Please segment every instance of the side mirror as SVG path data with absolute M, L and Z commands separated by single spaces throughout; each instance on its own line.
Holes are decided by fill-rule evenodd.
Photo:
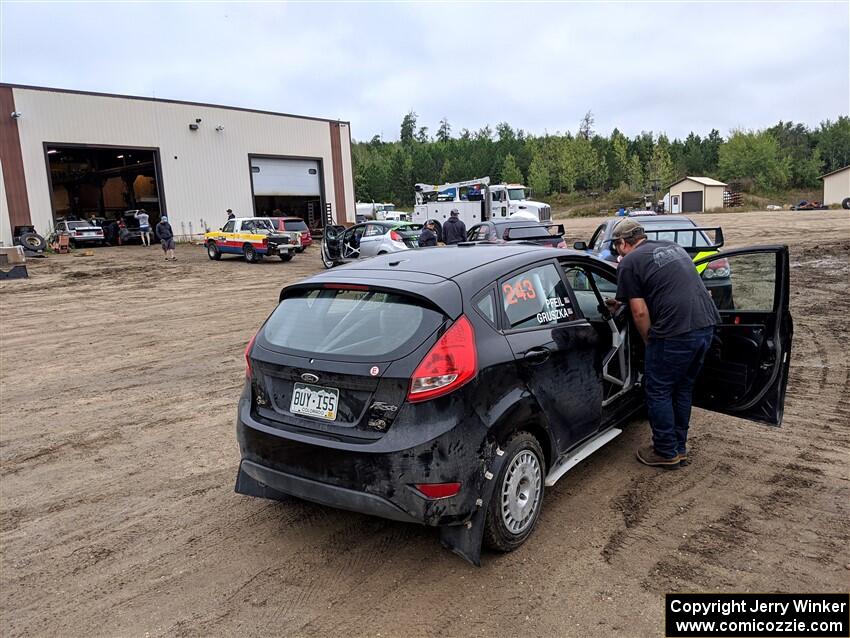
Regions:
M 574 243 L 573 247 L 575 250 L 584 251 L 588 250 L 588 247 L 585 241 L 578 241 Z

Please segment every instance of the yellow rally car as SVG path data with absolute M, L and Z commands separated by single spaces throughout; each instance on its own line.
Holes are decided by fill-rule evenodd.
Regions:
M 268 255 L 278 255 L 282 261 L 290 261 L 300 245 L 300 234 L 277 230 L 269 218 L 253 217 L 249 218 L 233 218 L 228 220 L 220 230 L 205 233 L 205 244 L 209 258 L 213 260 L 220 260 L 223 254 L 231 254 L 243 256 L 248 263 L 255 263 Z

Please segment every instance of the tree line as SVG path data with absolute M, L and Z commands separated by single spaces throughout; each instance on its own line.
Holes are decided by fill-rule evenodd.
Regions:
M 820 175 L 850 164 L 850 117 L 842 116 L 811 129 L 802 123 L 783 122 L 759 131 L 735 130 L 725 139 L 716 128 L 704 137 L 692 132 L 683 140 L 645 131 L 631 139 L 615 128 L 608 137 L 595 133 L 593 113 L 587 112 L 575 132 L 533 135 L 502 121 L 494 130 L 488 125 L 474 132 L 462 128 L 456 135 L 445 117 L 432 135 L 427 126 L 420 126 L 416 112 L 411 111 L 402 118 L 399 141 L 385 142 L 378 136 L 352 144 L 356 196 L 359 202 L 390 202 L 410 206 L 414 200 L 414 182 L 436 184 L 490 176 L 491 183 L 514 182 L 527 184 L 538 198 L 557 193 L 600 192 L 619 188 L 644 193 L 663 191 L 675 180 L 686 175 L 714 177 L 739 186 L 744 191 L 767 194 L 792 189 L 818 188 Z

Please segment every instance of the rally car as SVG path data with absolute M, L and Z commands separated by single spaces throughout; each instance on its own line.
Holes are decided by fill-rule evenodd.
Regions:
M 282 289 L 278 305 L 246 347 L 246 380 L 237 410 L 237 436 L 241 453 L 236 492 L 278 500 L 290 495 L 334 507 L 440 528 L 443 544 L 478 565 L 482 538 L 497 551 L 513 551 L 530 536 L 541 513 L 544 493 L 572 467 L 621 433 L 623 425 L 644 407 L 642 380 L 643 343 L 627 316 L 627 305 L 612 316 L 603 302 L 616 291 L 616 265 L 581 252 L 510 242 L 502 244 L 466 243 L 437 250 L 414 250 L 380 256 L 322 273 Z M 696 387 L 695 406 L 777 426 L 781 423 L 790 356 L 792 325 L 789 309 L 789 258 L 785 245 L 726 251 L 722 257 L 734 266 L 735 308 L 719 310 L 723 321 Z
M 677 243 L 682 246 L 695 262 L 696 266 L 718 307 L 726 309 L 733 307 L 730 265 L 724 259 L 706 260 L 704 258 L 717 254 L 724 244 L 722 227 L 700 227 L 693 220 L 683 216 L 653 216 L 641 216 L 637 220 L 643 227 L 648 239 L 670 241 Z M 598 226 L 590 240 L 575 242 L 573 247 L 611 262 L 617 263 L 618 256 L 613 247 L 613 230 L 623 219 L 609 219 Z
M 205 240 L 208 256 L 211 260 L 220 260 L 223 254 L 233 254 L 243 256 L 248 263 L 255 263 L 268 255 L 278 255 L 282 261 L 290 261 L 300 243 L 300 233 L 293 233 L 278 231 L 269 218 L 235 218 L 228 220 L 221 230 L 205 233 Z

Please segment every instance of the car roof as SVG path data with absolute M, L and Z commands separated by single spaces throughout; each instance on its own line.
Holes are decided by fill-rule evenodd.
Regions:
M 469 298 L 494 281 L 518 269 L 546 259 L 574 257 L 582 261 L 600 264 L 607 269 L 613 269 L 614 265 L 584 252 L 516 242 L 501 244 L 462 243 L 450 246 L 416 249 L 377 256 L 324 271 L 284 288 L 281 292 L 281 299 L 289 287 L 313 287 L 331 283 L 343 284 L 348 283 L 376 286 L 384 286 L 421 297 L 441 308 L 451 317 L 456 318 L 462 311 Z
M 505 268 L 519 267 L 524 263 L 534 261 L 542 257 L 570 255 L 587 256 L 582 252 L 567 250 L 559 250 L 539 245 L 514 242 L 503 244 L 485 244 L 469 242 L 463 242 L 459 244 L 436 248 L 426 248 L 382 255 L 365 260 L 352 263 L 338 270 L 353 274 L 378 271 L 387 272 L 410 272 L 427 274 L 446 279 L 451 279 L 472 270 L 494 271 L 494 278 L 498 277 L 500 272 L 506 272 Z
M 265 217 L 265 219 L 271 219 L 287 221 L 306 221 L 302 218 L 297 216 L 271 216 L 269 217 Z

